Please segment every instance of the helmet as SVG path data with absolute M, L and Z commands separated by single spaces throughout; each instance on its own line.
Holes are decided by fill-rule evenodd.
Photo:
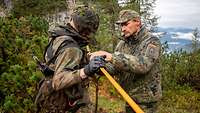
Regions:
M 79 33 L 80 34 L 84 36 L 87 36 L 91 34 L 96 32 L 98 28 L 99 24 L 99 16 L 93 11 L 95 10 L 93 10 L 87 6 L 80 6 L 76 8 L 75 9 L 72 14 L 71 17 L 73 21 L 75 26 Z

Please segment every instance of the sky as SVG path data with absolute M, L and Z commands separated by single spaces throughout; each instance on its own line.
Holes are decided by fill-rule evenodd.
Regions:
M 196 28 L 196 27 L 200 28 L 200 0 L 157 0 L 156 2 L 156 6 L 154 10 L 156 15 L 160 17 L 159 21 L 159 27 L 168 27 L 185 28 Z

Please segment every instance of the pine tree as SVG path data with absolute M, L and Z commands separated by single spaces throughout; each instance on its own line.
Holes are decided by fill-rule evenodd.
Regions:
M 152 31 L 155 31 L 156 29 L 156 27 L 158 23 L 158 21 L 157 21 L 159 17 L 158 16 L 154 14 L 154 9 L 156 0 L 141 0 L 140 5 L 140 11 L 143 18 L 144 25 Z
M 200 38 L 200 32 L 198 28 L 195 28 L 193 32 L 192 43 L 193 52 L 196 52 L 198 50 L 199 46 L 198 47 Z

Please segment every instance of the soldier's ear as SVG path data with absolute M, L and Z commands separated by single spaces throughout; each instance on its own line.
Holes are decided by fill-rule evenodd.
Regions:
M 138 24 L 136 24 L 138 28 L 139 27 L 141 26 L 141 20 L 139 18 L 134 21 Z

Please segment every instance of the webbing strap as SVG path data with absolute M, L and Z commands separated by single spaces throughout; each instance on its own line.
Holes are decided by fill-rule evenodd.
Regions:
M 63 49 L 71 47 L 80 47 L 72 40 L 64 40 L 60 45 L 56 51 L 54 55 L 50 60 L 46 62 L 46 65 L 51 65 L 49 64 L 54 63 L 61 51 Z M 49 42 L 52 43 L 53 43 L 53 41 Z M 45 55 L 47 51 L 48 50 L 46 50 Z

